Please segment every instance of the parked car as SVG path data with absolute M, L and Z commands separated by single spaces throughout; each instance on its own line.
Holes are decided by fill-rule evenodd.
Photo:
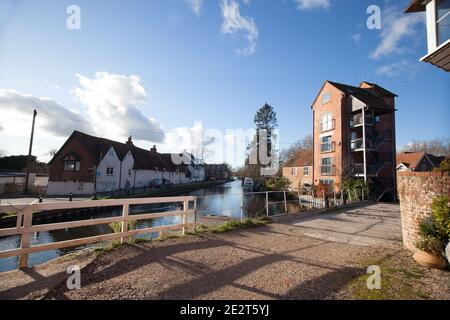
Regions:
M 254 186 L 254 182 L 252 178 L 248 178 L 248 177 L 244 179 L 243 183 L 243 187 L 246 188 L 253 188 Z
M 157 178 L 150 181 L 149 186 L 155 188 L 169 188 L 173 187 L 173 183 L 172 183 L 168 180 L 164 178 L 162 179 Z

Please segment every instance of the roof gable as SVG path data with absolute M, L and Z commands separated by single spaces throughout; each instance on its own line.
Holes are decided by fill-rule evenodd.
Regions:
M 311 149 L 304 149 L 299 151 L 296 155 L 285 164 L 284 167 L 299 167 L 312 166 L 313 164 L 313 150 Z

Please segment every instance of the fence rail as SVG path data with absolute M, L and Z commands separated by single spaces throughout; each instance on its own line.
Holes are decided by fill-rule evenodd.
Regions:
M 6 258 L 15 256 L 19 256 L 19 267 L 23 268 L 28 266 L 28 257 L 30 253 L 70 247 L 99 242 L 116 240 L 120 239 L 121 243 L 126 243 L 130 237 L 144 233 L 159 232 L 173 230 L 181 230 L 184 235 L 188 227 L 195 227 L 195 218 L 193 223 L 189 223 L 189 215 L 196 213 L 196 197 L 188 196 L 186 197 L 175 197 L 130 199 L 110 200 L 50 203 L 32 203 L 29 205 L 0 205 L 0 213 L 17 211 L 17 222 L 16 227 L 10 228 L 0 229 L 0 237 L 19 235 L 21 236 L 20 247 L 15 249 L 0 251 L 0 258 Z M 34 212 L 38 212 L 51 210 L 113 207 L 122 206 L 122 215 L 117 217 L 103 218 L 37 225 L 32 224 Z M 30 239 L 32 234 L 36 232 L 50 231 L 76 227 L 100 225 L 112 223 L 121 223 L 121 228 L 120 232 L 101 235 L 32 246 L 30 246 Z M 183 203 L 182 210 L 156 213 L 129 214 L 130 206 L 135 205 L 160 204 L 158 203 Z M 167 225 L 132 230 L 128 230 L 128 222 L 158 218 L 172 216 L 182 216 L 182 224 Z M 189 203 L 194 201 L 194 208 L 189 211 Z

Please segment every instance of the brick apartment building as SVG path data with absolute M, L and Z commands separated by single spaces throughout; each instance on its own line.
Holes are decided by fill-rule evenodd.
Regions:
M 395 94 L 373 83 L 363 82 L 357 87 L 329 81 L 325 81 L 312 105 L 313 115 L 313 134 L 314 140 L 313 161 L 314 165 L 312 181 L 315 185 L 325 184 L 338 190 L 343 180 L 354 178 L 360 178 L 372 184 L 372 199 L 379 201 L 391 201 L 396 199 L 396 162 L 395 121 Z

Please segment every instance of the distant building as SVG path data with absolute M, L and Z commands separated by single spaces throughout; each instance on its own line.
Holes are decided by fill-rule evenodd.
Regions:
M 230 178 L 230 173 L 228 170 L 227 166 L 224 164 L 207 164 L 205 167 L 205 172 L 206 180 L 222 181 Z
M 427 37 L 428 53 L 421 60 L 432 64 L 447 71 L 450 71 L 450 0 L 412 0 L 406 11 L 406 13 L 426 12 Z
M 313 161 L 314 165 L 313 174 L 313 184 L 318 185 L 327 185 L 337 190 L 345 179 L 360 178 L 371 183 L 374 189 L 372 196 L 374 200 L 395 200 L 396 177 L 395 106 L 396 95 L 376 84 L 364 81 L 357 87 L 329 81 L 325 81 L 312 105 L 313 115 L 313 134 L 314 142 Z
M 91 136 L 75 130 L 50 162 L 50 176 L 47 194 L 52 195 L 66 195 L 70 193 L 77 195 L 83 195 L 118 190 L 124 190 L 148 186 L 153 179 L 168 179 L 172 184 L 187 183 L 185 167 L 175 165 L 157 151 L 155 145 L 150 151 L 136 147 L 130 137 L 126 143 L 122 143 L 102 138 Z
M 173 154 L 169 153 L 164 154 L 167 160 L 173 163 L 179 164 L 180 163 L 187 168 L 186 174 L 186 178 L 190 181 L 198 182 L 205 181 L 206 177 L 205 172 L 205 165 L 202 159 L 200 159 L 189 153 L 185 151 L 182 153 L 177 153 Z
M 311 149 L 309 150 L 301 150 L 290 160 L 283 166 L 282 173 L 283 177 L 287 178 L 291 183 L 291 188 L 294 190 L 301 191 L 306 186 L 312 186 L 313 166 L 313 150 Z
M 0 158 L 0 194 L 15 194 L 22 193 L 24 189 L 26 177 L 26 169 L 28 156 L 21 155 L 19 156 L 12 156 Z M 32 156 L 30 160 L 30 165 L 28 187 L 29 192 L 37 194 L 45 194 L 49 178 L 49 169 L 46 163 L 38 162 L 35 156 Z
M 431 154 L 423 152 L 404 152 L 397 154 L 397 168 L 396 166 L 397 171 L 401 171 L 422 172 L 432 171 L 434 168 L 439 167 L 440 163 L 447 157 L 441 157 L 435 156 Z

